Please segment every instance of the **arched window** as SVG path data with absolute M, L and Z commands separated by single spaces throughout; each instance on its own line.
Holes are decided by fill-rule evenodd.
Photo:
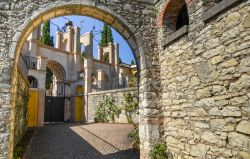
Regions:
M 189 25 L 188 11 L 186 5 L 182 5 L 184 6 L 182 7 L 177 18 L 176 25 L 176 30 L 178 30 L 184 26 L 187 25 Z
M 188 11 L 188 4 L 186 4 L 186 0 L 168 0 L 166 4 L 159 17 L 159 24 L 162 28 L 163 39 L 162 44 L 164 46 L 165 46 L 174 41 L 180 37 L 188 33 L 189 18 Z
M 162 27 L 168 32 L 168 36 L 169 35 L 176 31 L 185 25 L 189 25 L 189 19 L 187 6 L 185 0 L 170 0 L 166 5 L 160 16 L 161 22 Z
M 104 61 L 107 63 L 109 63 L 109 53 L 105 53 L 104 56 Z
M 28 76 L 28 80 L 30 85 L 30 88 L 38 88 L 38 82 L 36 78 L 32 76 Z

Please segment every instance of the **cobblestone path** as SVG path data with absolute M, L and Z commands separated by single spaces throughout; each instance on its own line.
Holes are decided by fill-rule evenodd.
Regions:
M 127 138 L 127 134 L 134 128 L 130 125 L 124 124 L 91 124 L 87 125 L 67 124 L 53 124 L 51 125 L 47 125 L 41 128 L 38 128 L 34 134 L 29 148 L 27 154 L 27 159 L 138 159 L 139 155 L 137 151 L 131 149 L 131 144 Z

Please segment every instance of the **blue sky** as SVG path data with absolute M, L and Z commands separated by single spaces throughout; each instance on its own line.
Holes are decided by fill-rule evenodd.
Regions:
M 94 57 L 97 58 L 97 47 L 101 38 L 101 31 L 103 27 L 103 22 L 89 17 L 83 16 L 65 16 L 65 19 L 64 17 L 60 17 L 52 19 L 51 20 L 51 36 L 55 36 L 58 27 L 62 28 L 67 20 L 68 19 L 70 19 L 73 23 L 74 26 L 77 26 L 81 28 L 81 34 L 83 34 L 87 32 L 89 32 L 94 29 L 93 28 L 95 25 L 94 40 Z M 113 38 L 114 38 L 114 42 L 119 43 L 120 47 L 120 57 L 122 61 L 122 62 L 130 64 L 132 59 L 133 61 L 134 59 L 134 57 L 132 51 L 129 46 L 127 42 L 124 39 L 116 30 L 112 28 Z

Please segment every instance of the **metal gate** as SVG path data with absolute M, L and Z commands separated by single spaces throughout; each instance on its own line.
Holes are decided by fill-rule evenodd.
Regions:
M 45 118 L 44 116 L 45 122 L 64 122 L 64 109 L 65 101 L 65 97 L 56 97 L 46 96 L 45 107 Z
M 65 103 L 65 92 L 66 84 L 63 82 L 58 82 L 56 85 L 57 89 L 55 94 L 47 94 L 45 100 L 45 112 L 44 121 L 47 122 L 64 122 Z

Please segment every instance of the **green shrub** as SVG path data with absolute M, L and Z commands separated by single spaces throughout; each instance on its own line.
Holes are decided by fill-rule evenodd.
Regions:
M 128 122 L 131 123 L 133 123 L 132 117 L 132 113 L 139 113 L 134 111 L 137 111 L 139 106 L 138 98 L 133 94 L 129 92 L 130 93 L 125 93 L 124 96 L 124 108 Z
M 170 159 L 172 158 L 170 153 L 168 152 L 166 144 L 160 143 L 156 143 L 153 148 L 150 152 L 150 158 L 153 159 Z
M 96 122 L 108 122 L 110 120 L 115 121 L 115 116 L 119 116 L 121 112 L 121 110 L 116 104 L 115 106 L 115 101 L 113 97 L 103 96 L 103 98 L 102 100 L 97 107 L 96 110 L 95 118 Z
M 21 159 L 24 152 L 24 149 L 20 146 L 18 146 L 14 148 L 13 155 L 13 159 Z
M 139 130 L 138 125 L 137 124 L 136 126 L 135 124 L 135 127 L 133 131 L 132 131 L 128 134 L 128 138 L 132 141 L 133 147 L 135 149 L 140 149 L 139 145 L 140 146 Z
M 105 107 L 103 103 L 99 103 L 98 107 L 96 109 L 95 120 L 96 122 L 100 122 L 103 123 L 108 122 L 108 116 L 107 118 Z

